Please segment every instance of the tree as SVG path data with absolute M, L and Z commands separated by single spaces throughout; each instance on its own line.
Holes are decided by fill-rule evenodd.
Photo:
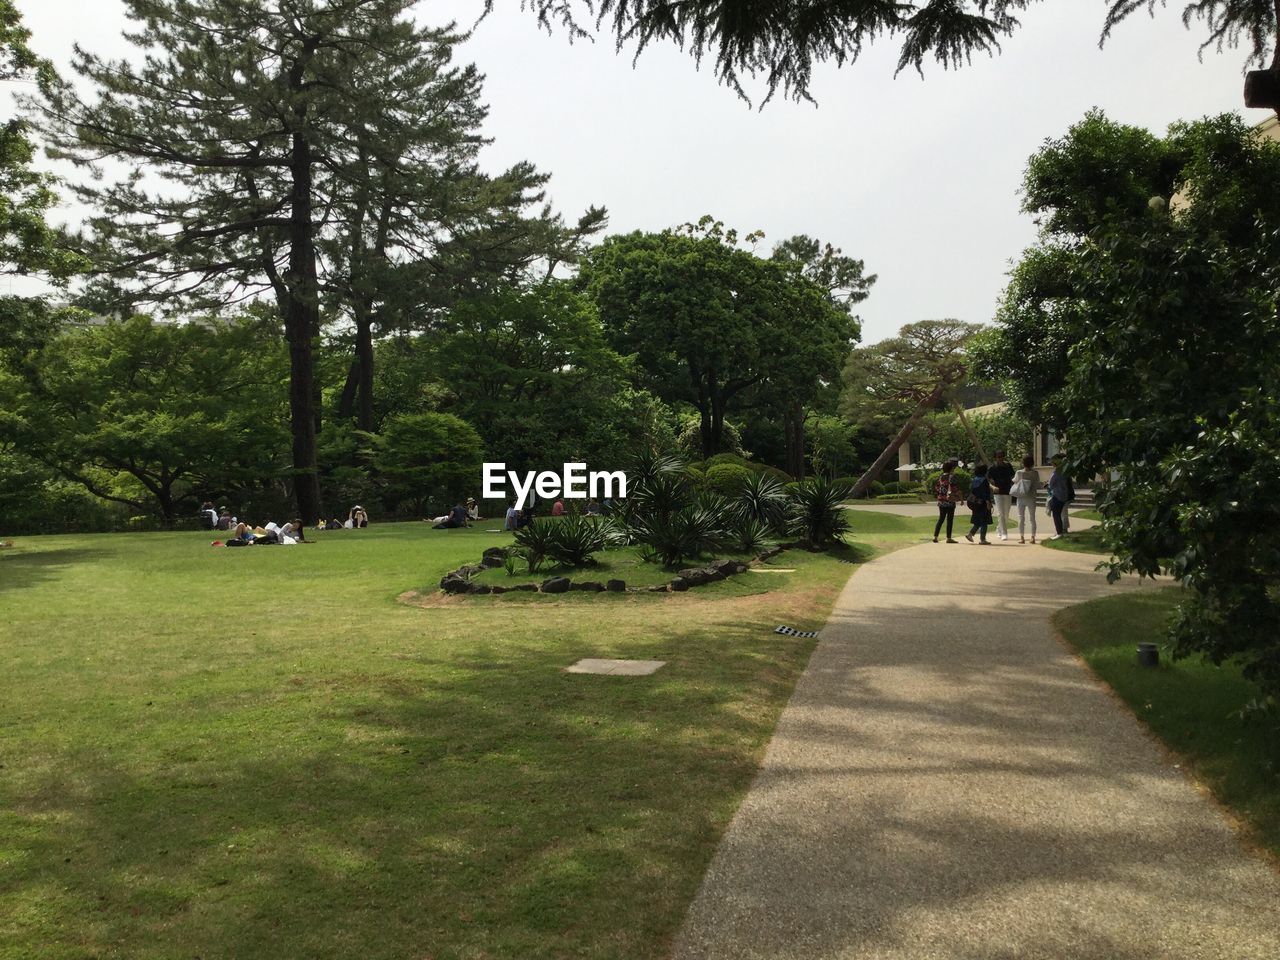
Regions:
M 797 318 L 812 335 L 798 337 L 804 355 L 793 355 L 790 363 L 782 366 L 771 382 L 781 406 L 785 433 L 787 473 L 802 479 L 805 472 L 805 427 L 810 408 L 821 396 L 838 392 L 839 374 L 854 341 L 860 339 L 860 320 L 852 314 L 852 307 L 866 299 L 877 277 L 865 274 L 865 262 L 843 255 L 842 250 L 804 235 L 796 235 L 775 245 L 771 259 L 789 266 L 805 284 L 811 285 L 807 296 L 797 304 L 798 310 L 806 309 L 810 316 Z M 825 322 L 821 314 L 828 310 L 842 311 L 853 319 L 852 331 L 837 324 Z M 825 300 L 813 295 L 825 291 Z
M 194 508 L 196 498 L 213 498 L 276 471 L 288 436 L 278 425 L 283 411 L 285 368 L 274 334 L 259 323 L 171 325 L 137 316 L 129 320 L 65 331 L 30 358 L 30 379 L 8 378 L 0 383 L 7 415 L 0 419 L 0 438 L 101 498 L 171 521 Z
M 410 19 L 411 0 L 127 0 L 127 14 L 141 26 L 130 38 L 146 58 L 111 63 L 79 49 L 73 66 L 97 93 L 86 102 L 72 85 L 54 85 L 38 108 L 59 155 L 101 174 L 105 158 L 129 168 L 123 179 L 88 182 L 80 191 L 98 210 L 85 242 L 113 283 L 138 278 L 125 295 L 131 302 L 158 301 L 180 308 L 221 306 L 266 294 L 274 297 L 290 350 L 290 418 L 293 441 L 293 477 L 299 510 L 308 521 L 322 513 L 315 443 L 319 412 L 314 356 L 326 293 L 338 288 L 366 307 L 377 257 L 369 264 L 360 247 L 380 230 L 379 211 L 420 195 L 424 175 L 391 175 L 427 156 L 422 113 L 458 94 L 463 101 L 432 145 L 448 154 L 458 130 L 475 121 L 469 93 L 475 73 L 450 71 L 448 51 L 458 38 L 451 29 L 421 29 Z M 343 236 L 348 237 L 346 257 L 320 255 Z M 413 213 L 412 209 L 385 224 L 389 236 Z M 504 199 L 524 186 L 507 184 Z M 350 275 L 334 279 L 333 269 L 347 269 Z
M 896 72 L 911 68 L 923 73 L 923 62 L 931 57 L 947 69 L 963 66 L 976 54 L 994 55 L 1019 25 L 1018 15 L 1038 0 L 865 0 L 836 4 L 798 4 L 766 0 L 591 0 L 583 4 L 595 23 L 609 23 L 619 47 L 635 42 L 637 57 L 651 42 L 668 40 L 689 51 L 699 63 L 714 56 L 716 75 L 746 100 L 742 79 L 765 75 L 768 102 L 781 87 L 785 95 L 806 100 L 814 65 L 833 60 L 839 66 L 856 61 L 865 47 L 884 37 L 902 37 Z M 1246 46 L 1247 62 L 1262 66 L 1276 39 L 1277 9 L 1272 0 L 1191 0 L 1182 8 L 1184 25 L 1201 20 L 1209 33 L 1201 48 Z M 1280 56 L 1265 69 L 1250 73 L 1246 85 L 1246 105 L 1280 110 Z M 578 5 L 571 0 L 536 0 L 531 4 L 544 28 L 558 21 L 572 35 L 588 35 L 578 18 Z M 1155 15 L 1157 0 L 1108 0 L 1101 42 L 1124 20 L 1143 9 Z
M 854 487 L 852 496 L 859 497 L 888 465 L 900 446 L 907 441 L 922 418 L 946 399 L 953 390 L 963 384 L 968 374 L 968 360 L 965 350 L 969 340 L 980 328 L 976 325 L 948 319 L 916 322 L 903 327 L 898 336 L 854 351 L 844 371 L 845 390 L 842 396 L 843 413 L 852 423 L 886 421 L 902 423 L 893 438 Z
M 470 424 L 451 414 L 423 413 L 397 416 L 387 421 L 381 434 L 369 436 L 373 446 L 372 464 L 386 482 L 390 501 L 402 508 L 407 504 L 413 514 L 421 515 L 427 507 L 445 509 L 463 499 L 477 484 L 483 459 L 483 448 L 480 436 Z
M 1280 200 L 1270 186 L 1280 174 L 1280 145 L 1261 139 L 1235 115 L 1173 126 L 1152 153 L 1177 158 L 1177 165 L 1152 204 L 1117 206 L 1084 233 L 1067 232 L 1075 216 L 1048 219 L 1061 227 L 1043 238 L 1057 266 L 1059 282 L 1037 294 L 1028 283 L 1007 304 L 981 362 L 1017 386 L 1023 407 L 1056 404 L 1067 435 L 1068 468 L 1080 476 L 1111 475 L 1102 500 L 1104 540 L 1114 553 L 1111 575 L 1170 573 L 1190 589 L 1171 634 L 1178 656 L 1201 651 L 1217 662 L 1234 657 L 1272 695 L 1280 691 L 1280 561 L 1273 539 L 1280 512 L 1264 478 L 1280 474 L 1280 415 L 1272 390 L 1280 374 L 1280 294 Z M 1020 344 L 1045 335 L 1054 338 L 1053 351 L 1066 360 L 1055 378 L 1025 377 L 1012 359 Z M 1065 207 L 1089 200 L 1090 193 L 1046 182 L 1035 187 Z M 1068 133 L 1068 141 L 1109 121 L 1093 115 Z M 1051 167 L 1032 163 L 1028 177 L 1049 179 Z M 1087 167 L 1072 174 L 1077 181 L 1089 180 Z
M 783 384 L 794 383 L 798 368 L 812 364 L 803 374 L 811 380 L 829 366 L 832 351 L 842 357 L 858 333 L 856 321 L 845 311 L 832 307 L 826 292 L 804 277 L 794 265 L 782 260 L 765 260 L 737 246 L 738 234 L 705 217 L 698 225 L 687 225 L 681 232 L 639 233 L 612 237 L 586 255 L 579 279 L 582 287 L 594 300 L 612 344 L 623 355 L 634 355 L 646 386 L 670 403 L 688 403 L 698 411 L 702 459 L 723 450 L 726 415 L 776 398 Z

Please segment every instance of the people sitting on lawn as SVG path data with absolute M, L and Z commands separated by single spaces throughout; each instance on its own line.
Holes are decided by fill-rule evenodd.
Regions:
M 217 528 L 218 513 L 211 502 L 207 501 L 202 504 L 199 513 L 199 520 L 203 529 L 210 530 Z
M 554 517 L 559 517 L 565 515 L 565 505 L 562 499 L 557 499 L 554 503 L 551 510 L 551 515 Z
M 342 525 L 346 528 L 351 529 L 367 527 L 369 523 L 367 512 L 359 505 L 355 505 L 349 512 L 348 520 Z
M 237 521 L 230 513 L 227 507 L 223 506 L 220 510 L 216 525 L 216 529 L 224 531 L 232 530 L 235 526 Z
M 469 521 L 477 521 L 485 519 L 480 515 L 478 503 L 474 497 L 466 499 L 466 514 Z
M 519 517 L 519 526 L 524 527 L 530 525 L 534 520 L 536 515 L 534 506 L 531 504 L 527 504 L 520 512 Z
M 601 505 L 596 499 L 593 498 L 588 501 L 585 512 L 589 516 L 599 516 L 602 514 Z
M 450 529 L 467 527 L 469 525 L 467 507 L 463 504 L 458 502 L 450 511 L 448 515 L 434 525 L 432 529 Z

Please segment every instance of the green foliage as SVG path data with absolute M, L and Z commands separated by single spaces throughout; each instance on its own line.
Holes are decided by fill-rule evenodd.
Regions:
M 811 451 L 810 458 L 814 472 L 835 476 L 854 471 L 858 463 L 857 453 L 852 443 L 858 430 L 841 418 L 827 415 L 819 415 L 805 426 Z
M 659 562 L 670 568 L 678 567 L 686 561 L 716 550 L 727 538 L 728 515 L 713 504 L 693 503 L 671 512 L 642 514 L 636 524 L 636 540 L 650 549 Z
M 531 573 L 537 572 L 550 556 L 554 541 L 557 520 L 547 517 L 536 517 L 531 522 L 518 528 L 514 534 L 514 540 Z
M 746 458 L 734 453 L 718 453 L 706 459 L 702 464 L 702 468 L 709 471 L 711 467 L 727 464 L 748 467 L 748 462 Z
M 728 496 L 735 496 L 740 493 L 743 487 L 751 477 L 758 475 L 745 467 L 731 462 L 721 462 L 708 467 L 705 477 L 705 488 L 709 491 Z
M 737 502 L 740 513 L 747 519 L 761 523 L 768 529 L 779 530 L 784 528 L 787 503 L 787 496 L 783 483 L 775 477 L 763 472 L 755 472 L 748 477 L 738 493 Z
M 921 0 L 917 2 L 864 2 L 813 7 L 724 0 L 641 0 L 577 5 L 560 0 L 533 0 L 530 6 L 542 23 L 559 22 L 574 36 L 603 23 L 614 32 L 618 49 L 634 42 L 637 56 L 656 41 L 668 41 L 689 52 L 698 64 L 714 61 L 716 76 L 748 101 L 744 80 L 764 76 L 766 103 L 779 92 L 798 101 L 811 99 L 809 89 L 815 66 L 830 61 L 839 66 L 856 61 L 865 49 L 884 37 L 899 40 L 896 74 L 912 68 L 923 76 L 924 62 L 932 60 L 947 70 L 970 64 L 976 54 L 995 55 L 1021 23 L 1020 14 L 1037 0 Z M 1273 6 L 1257 0 L 1190 0 L 1184 6 L 1183 21 L 1203 20 L 1208 32 L 1201 49 L 1243 45 L 1250 49 L 1247 62 L 1264 64 L 1277 29 Z M 1124 20 L 1138 11 L 1156 12 L 1155 0 L 1107 0 L 1101 43 Z
M 636 447 L 658 455 L 673 447 L 672 414 L 654 396 L 626 385 L 627 365 L 607 344 L 594 306 L 564 283 L 552 281 L 524 290 L 507 290 L 460 303 L 449 314 L 440 332 L 422 338 L 419 348 L 429 361 L 424 368 L 452 398 L 442 405 L 472 423 L 484 438 L 491 459 L 506 461 L 512 469 L 543 467 L 550 463 L 583 462 L 617 468 Z
M 863 497 L 877 497 L 887 492 L 886 488 L 886 484 L 879 481 L 871 481 L 866 487 L 863 493 Z M 858 478 L 852 477 L 837 477 L 834 482 L 847 486 L 851 489 L 856 485 Z
M 407 507 L 413 515 L 422 515 L 428 507 L 445 509 L 463 500 L 478 481 L 483 460 L 483 446 L 479 435 L 471 425 L 449 413 L 402 414 L 386 421 L 381 434 L 368 437 L 372 446 L 372 464 L 384 480 L 389 504 Z
M 582 568 L 591 562 L 593 554 L 606 548 L 606 529 L 598 519 L 581 514 L 571 514 L 551 521 L 550 536 L 546 546 L 547 554 L 552 561 L 561 566 L 571 568 Z
M 766 260 L 735 246 L 736 235 L 704 221 L 682 232 L 640 233 L 609 237 L 584 258 L 579 283 L 596 304 L 613 348 L 626 355 L 634 355 L 645 386 L 669 403 L 687 403 L 699 411 L 697 453 L 704 458 L 727 449 L 726 417 L 762 398 L 776 402 L 784 391 L 794 393 L 801 378 L 810 388 L 826 371 L 833 380 L 852 340 L 858 335 L 858 321 L 831 300 L 830 292 L 807 277 L 800 264 L 786 259 Z
M 842 504 L 851 494 L 851 487 L 819 476 L 801 481 L 792 489 L 789 516 L 790 532 L 814 547 L 826 547 L 838 543 L 850 528 L 848 513 Z
M 0 378 L 8 415 L 0 419 L 0 437 L 100 497 L 170 521 L 194 511 L 200 499 L 219 497 L 280 474 L 289 442 L 280 427 L 284 402 L 284 355 L 272 331 L 256 323 L 169 325 L 136 316 L 128 321 L 65 331 L 23 361 L 27 376 Z
M 1280 175 L 1280 145 L 1259 136 L 1237 117 L 1224 116 L 1171 127 L 1164 140 L 1151 140 L 1152 162 L 1177 159 L 1160 195 L 1181 194 L 1170 208 L 1109 209 L 1085 236 L 1065 232 L 1077 223 L 1076 210 L 1093 211 L 1091 193 L 1077 185 L 1082 177 L 1105 183 L 1110 170 L 1105 153 L 1067 178 L 1057 166 L 1032 164 L 1034 174 L 1046 182 L 1040 192 L 1071 214 L 1052 220 L 1064 232 L 1045 236 L 1060 276 L 1056 287 L 1020 293 L 994 337 L 993 368 L 1018 387 L 1025 408 L 1054 404 L 1070 441 L 1068 471 L 1082 477 L 1105 472 L 1114 477 L 1102 498 L 1103 544 L 1112 552 L 1111 575 L 1171 573 L 1190 589 L 1171 632 L 1176 654 L 1204 653 L 1216 663 L 1234 659 L 1268 692 L 1280 691 L 1280 562 L 1271 530 L 1280 529 L 1280 504 L 1269 489 L 1280 472 L 1280 411 L 1271 386 L 1280 380 L 1280 293 L 1280 198 L 1271 187 Z M 1065 361 L 1055 378 L 1025 377 L 1012 360 L 1022 345 L 1042 337 L 1053 337 L 1053 351 Z M 1099 128 L 1115 128 L 1109 139 L 1140 143 L 1142 138 L 1093 114 L 1051 149 L 1090 156 L 1073 141 L 1099 139 Z
M 765 546 L 772 532 L 771 526 L 751 516 L 746 516 L 738 519 L 730 531 L 730 541 L 735 549 L 743 553 L 757 553 Z

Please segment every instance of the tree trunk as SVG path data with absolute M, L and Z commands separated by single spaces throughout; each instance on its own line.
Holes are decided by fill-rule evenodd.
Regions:
M 312 209 L 312 147 L 304 130 L 293 134 L 291 169 L 292 174 L 288 296 L 285 313 L 285 328 L 290 351 L 290 404 L 295 497 L 300 517 L 307 523 L 316 522 L 322 515 L 316 448 L 316 414 L 313 339 L 320 326 Z
M 915 409 L 902 428 L 876 460 L 855 485 L 851 495 L 854 499 L 861 497 L 889 463 L 903 443 L 908 440 L 916 426 L 926 413 L 936 405 L 943 394 L 947 384 L 939 383 L 928 397 L 920 401 Z
M 356 364 L 358 368 L 358 402 L 357 424 L 360 430 L 372 432 L 374 428 L 373 383 L 374 371 L 374 354 L 372 338 L 372 318 L 362 302 L 358 302 L 354 314 L 356 325 Z
M 349 367 L 348 372 L 340 398 L 337 410 L 337 419 L 344 421 L 349 420 L 354 416 L 356 396 L 359 384 L 360 366 L 358 360 L 353 360 Z
M 711 430 L 710 451 L 705 455 L 710 456 L 723 451 L 724 424 L 724 402 L 713 393 L 711 404 Z
M 798 480 L 805 479 L 804 433 L 804 406 L 798 401 L 794 401 L 784 415 L 787 472 Z
M 980 439 L 974 430 L 965 414 L 964 409 L 958 400 L 952 400 L 953 407 L 979 458 L 979 462 L 986 463 L 991 462 L 985 451 Z

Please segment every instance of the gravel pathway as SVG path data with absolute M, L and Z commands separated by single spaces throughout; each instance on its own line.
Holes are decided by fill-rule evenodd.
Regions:
M 962 542 L 900 549 L 859 569 L 846 587 L 773 737 L 764 764 L 718 850 L 675 948 L 675 958 L 868 958 L 974 960 L 1152 960 L 1277 960 L 1280 956 L 1280 873 L 1244 848 L 1221 812 L 1190 783 L 1131 716 L 1054 638 L 1047 620 L 1056 609 L 1112 590 L 1093 569 L 1097 557 L 1006 543 L 982 549 Z

